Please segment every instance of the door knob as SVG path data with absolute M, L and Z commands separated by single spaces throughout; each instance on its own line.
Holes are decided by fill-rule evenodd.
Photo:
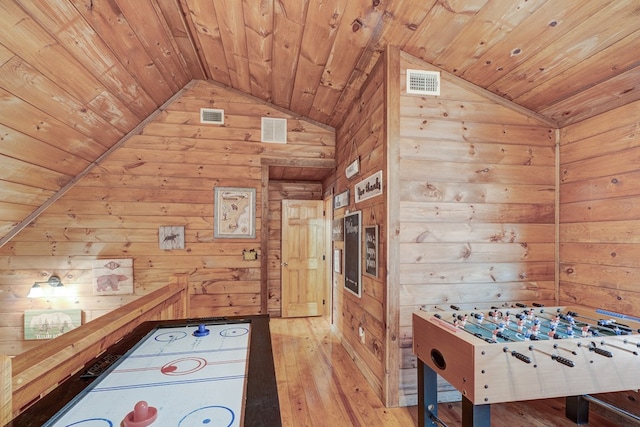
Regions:
M 287 262 L 283 262 L 282 261 L 281 266 L 286 266 L 284 267 L 288 266 L 288 263 Z

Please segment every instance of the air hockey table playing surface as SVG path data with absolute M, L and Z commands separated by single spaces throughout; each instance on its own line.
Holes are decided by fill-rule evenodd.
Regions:
M 264 377 L 264 367 L 250 356 L 257 352 L 262 360 L 266 350 L 269 354 L 273 374 L 273 362 L 269 340 L 268 348 L 254 348 L 265 338 L 257 339 L 256 335 L 265 335 L 262 316 L 249 316 L 254 319 L 212 320 L 203 319 L 178 322 L 152 322 L 133 334 L 125 351 L 121 348 L 107 350 L 107 354 L 117 354 L 114 362 L 79 392 L 70 398 L 64 382 L 59 388 L 63 389 L 59 394 L 68 400 L 61 409 L 32 424 L 27 413 L 24 422 L 18 417 L 10 425 L 43 425 L 48 427 L 75 426 L 79 427 L 150 426 L 205 427 L 255 425 L 280 425 L 280 420 L 275 377 L 256 381 L 255 374 Z M 27 411 L 39 413 L 44 400 L 56 395 L 55 390 Z M 73 377 L 67 388 L 78 389 L 76 383 L 84 379 Z M 267 396 L 256 392 L 256 388 L 267 389 Z M 139 402 L 146 402 L 148 409 L 144 409 Z M 135 422 L 152 419 L 149 424 Z

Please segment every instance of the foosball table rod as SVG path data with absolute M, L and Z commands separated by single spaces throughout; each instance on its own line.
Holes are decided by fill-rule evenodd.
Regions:
M 565 416 L 578 424 L 584 424 L 588 423 L 589 405 L 589 401 L 632 422 L 636 423 L 640 423 L 640 416 L 637 415 L 587 394 L 588 395 L 570 396 L 566 398 Z

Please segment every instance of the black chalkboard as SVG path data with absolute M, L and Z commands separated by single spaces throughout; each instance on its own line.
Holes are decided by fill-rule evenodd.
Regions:
M 344 253 L 345 261 L 344 266 L 345 288 L 359 297 L 361 297 L 361 212 L 357 211 L 345 215 L 344 220 Z

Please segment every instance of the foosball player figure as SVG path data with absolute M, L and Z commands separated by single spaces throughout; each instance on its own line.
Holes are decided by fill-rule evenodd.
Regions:
M 586 324 L 585 325 L 581 327 L 581 333 L 582 337 L 588 337 L 589 335 L 589 326 L 590 325 Z
M 498 325 L 497 327 L 500 333 L 503 333 L 506 328 L 506 323 L 501 321 Z
M 492 310 L 494 311 L 490 311 L 489 314 L 490 317 L 493 322 L 497 322 L 497 321 L 499 317 L 498 312 L 497 310 Z
M 536 318 L 532 327 L 531 328 L 531 333 L 533 337 L 537 337 L 538 334 L 540 329 L 540 320 Z
M 547 334 L 549 338 L 554 338 L 556 335 L 556 327 L 554 326 L 550 326 L 549 330 Z
M 503 318 L 503 320 L 507 328 L 510 326 L 510 322 L 511 316 L 509 312 L 507 312 Z
M 560 318 L 557 314 L 550 322 L 550 327 L 554 328 L 555 329 L 558 325 L 560 322 Z
M 496 327 L 492 332 L 492 338 L 494 342 L 498 342 L 497 338 L 499 333 L 499 330 L 497 324 Z
M 571 314 L 567 314 L 565 317 L 565 320 L 570 323 L 570 324 L 575 326 L 575 320 Z
M 476 316 L 477 322 L 478 324 L 482 324 L 482 323 L 484 319 L 484 313 L 480 313 Z
M 571 324 L 569 324 L 566 329 L 566 333 L 569 339 L 574 337 L 574 333 L 573 328 Z
M 532 310 L 528 310 L 527 312 L 526 310 L 527 318 L 530 321 L 528 322 L 532 322 L 534 318 L 534 311 Z
M 525 323 L 525 316 L 523 315 L 518 315 L 517 318 L 517 328 L 518 332 L 523 332 L 523 330 Z
M 460 318 L 460 327 L 463 328 L 464 328 L 468 320 L 468 316 L 469 315 L 465 314 Z

